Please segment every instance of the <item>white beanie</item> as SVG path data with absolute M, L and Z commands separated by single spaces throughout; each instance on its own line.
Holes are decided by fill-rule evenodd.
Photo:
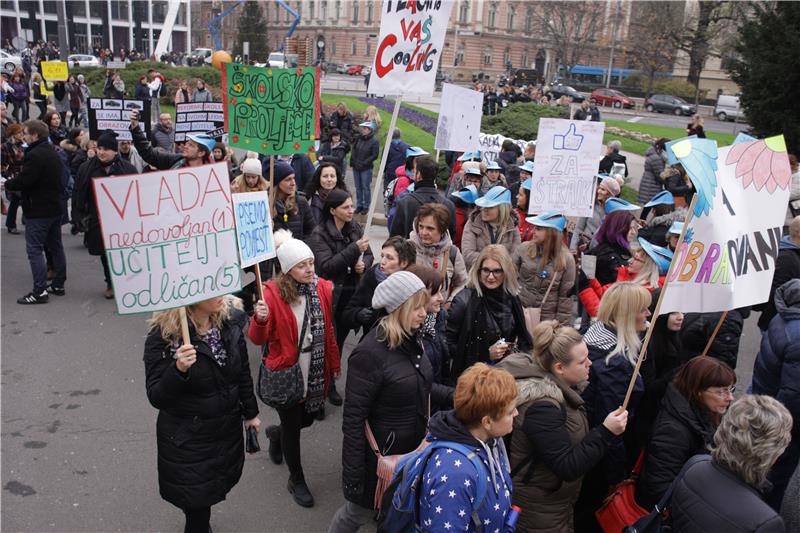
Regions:
M 255 175 L 262 176 L 262 165 L 259 160 L 255 159 L 248 158 L 243 161 L 240 166 L 240 169 L 243 174 L 251 174 Z
M 377 286 L 373 295 L 372 302 L 373 309 L 384 309 L 389 313 L 393 312 L 403 304 L 416 293 L 426 287 L 419 277 L 412 273 L 407 271 L 399 271 L 392 274 Z
M 301 240 L 290 238 L 279 244 L 278 243 L 278 234 L 281 230 L 276 233 L 276 243 L 277 249 L 276 253 L 283 273 L 287 273 L 295 266 L 299 263 L 309 258 L 314 259 L 313 251 Z

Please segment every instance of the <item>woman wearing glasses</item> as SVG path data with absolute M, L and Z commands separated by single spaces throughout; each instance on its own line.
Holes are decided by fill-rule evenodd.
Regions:
M 637 481 L 636 500 L 644 509 L 650 509 L 658 502 L 688 459 L 697 454 L 709 453 L 712 446 L 715 431 L 733 399 L 734 386 L 736 382 L 736 374 L 727 364 L 709 356 L 698 356 L 688 361 L 679 371 L 667 390 L 649 442 L 646 447 L 646 455 L 643 469 Z
M 494 244 L 484 248 L 471 267 L 466 288 L 457 295 L 450 309 L 445 332 L 447 343 L 453 358 L 450 378 L 454 382 L 463 371 L 474 363 L 499 361 L 507 355 L 517 351 L 529 352 L 532 348 L 532 340 L 527 330 L 522 305 L 518 296 L 519 288 L 516 270 L 504 245 Z

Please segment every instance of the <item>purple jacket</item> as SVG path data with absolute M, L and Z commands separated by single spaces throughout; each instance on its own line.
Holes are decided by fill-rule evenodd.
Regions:
M 14 102 L 22 102 L 26 101 L 29 97 L 29 92 L 27 84 L 24 82 L 13 82 L 13 80 L 10 84 L 14 92 L 10 97 Z

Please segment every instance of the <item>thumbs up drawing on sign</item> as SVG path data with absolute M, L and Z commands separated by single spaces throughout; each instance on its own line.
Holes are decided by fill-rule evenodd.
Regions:
M 568 150 L 575 151 L 579 150 L 583 142 L 584 136 L 576 133 L 576 127 L 574 123 L 571 123 L 565 135 L 554 135 L 553 140 L 553 148 L 557 150 Z

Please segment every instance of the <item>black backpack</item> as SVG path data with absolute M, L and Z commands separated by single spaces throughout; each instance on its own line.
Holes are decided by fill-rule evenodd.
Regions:
M 166 83 L 162 78 L 158 97 L 163 97 L 167 96 L 167 90 Z

